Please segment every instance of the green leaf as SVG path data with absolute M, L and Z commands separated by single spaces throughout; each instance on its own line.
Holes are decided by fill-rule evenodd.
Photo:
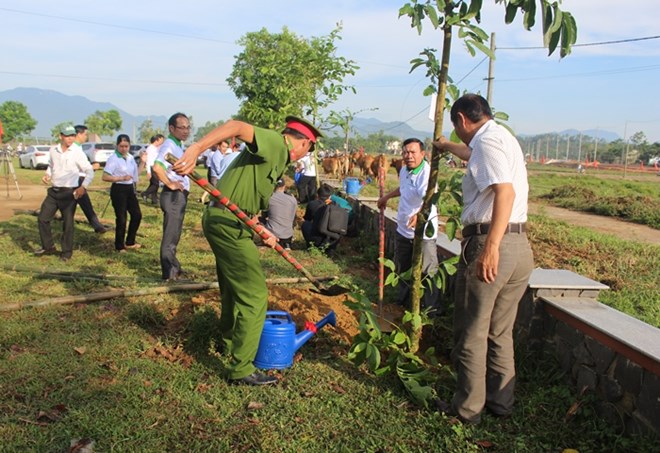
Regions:
M 494 55 L 491 51 L 489 47 L 478 41 L 471 41 L 479 50 L 487 56 L 494 59 Z
M 525 12 L 523 20 L 523 25 L 526 30 L 531 30 L 535 23 L 536 5 L 536 0 L 532 0 L 527 2 L 525 9 Z
M 387 276 L 384 282 L 384 285 L 386 286 L 390 285 L 395 287 L 398 282 L 398 276 L 395 272 L 390 272 Z
M 436 10 L 434 6 L 430 5 L 426 5 L 428 6 L 425 9 L 426 13 L 434 28 L 434 30 L 438 28 L 442 20 L 438 18 L 437 10 Z
M 559 42 L 561 33 L 559 31 L 551 34 L 549 43 L 548 48 L 548 55 L 551 55 L 555 50 Z
M 518 9 L 518 5 L 517 5 L 513 2 L 509 2 L 506 7 L 505 19 L 505 23 L 507 24 L 511 24 L 515 18 Z
M 465 40 L 464 42 L 468 51 L 472 57 L 474 57 L 476 53 L 473 46 L 471 44 L 475 42 L 471 40 Z
M 429 238 L 433 236 L 435 232 L 435 228 L 433 223 L 432 222 L 428 222 L 426 226 L 425 231 L 424 233 L 426 237 L 430 237 Z
M 448 220 L 445 225 L 445 234 L 448 236 L 449 240 L 453 240 L 455 237 L 456 231 L 457 229 L 457 225 L 454 219 L 448 219 Z
M 457 100 L 460 96 L 460 92 L 457 86 L 452 84 L 448 84 L 450 85 L 447 85 L 447 92 L 450 96 L 452 100 Z
M 509 116 L 507 113 L 498 111 L 494 113 L 494 118 L 497 119 L 504 121 L 508 121 L 509 120 Z
M 552 25 L 549 30 L 550 33 L 553 34 L 559 31 L 561 27 L 563 22 L 562 17 L 563 17 L 563 13 L 558 4 L 554 2 L 553 7 L 554 13 L 554 17 Z
M 482 0 L 472 0 L 469 7 L 468 11 L 468 15 L 472 16 L 470 17 L 475 17 L 481 11 L 482 7 Z
M 424 89 L 423 94 L 425 96 L 429 96 L 435 93 L 436 92 L 436 88 L 434 86 L 430 85 Z
M 398 345 L 401 345 L 405 343 L 407 339 L 407 336 L 401 331 L 396 331 L 398 332 L 394 333 L 393 342 Z
M 381 355 L 379 350 L 374 346 L 370 344 L 367 350 L 367 361 L 369 369 L 373 371 L 379 368 L 381 360 Z

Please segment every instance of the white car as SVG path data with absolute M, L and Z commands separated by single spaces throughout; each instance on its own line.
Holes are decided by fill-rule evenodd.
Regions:
M 19 156 L 19 165 L 21 168 L 40 169 L 44 169 L 48 167 L 49 161 L 49 151 L 52 145 L 32 145 L 27 147 L 24 153 Z
M 115 152 L 116 146 L 114 143 L 106 142 L 108 143 L 96 142 L 87 142 L 82 144 L 82 149 L 85 154 L 91 163 L 97 163 L 104 167 L 107 160 L 110 155 Z

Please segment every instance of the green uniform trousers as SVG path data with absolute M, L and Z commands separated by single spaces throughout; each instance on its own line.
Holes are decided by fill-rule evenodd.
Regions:
M 224 346 L 224 352 L 230 356 L 230 365 L 227 372 L 228 379 L 240 379 L 249 375 L 256 370 L 253 361 L 256 355 L 267 311 L 268 292 L 257 248 L 252 239 L 252 232 L 239 221 L 229 210 L 210 207 L 204 212 L 202 223 L 204 233 L 215 255 L 217 275 L 221 296 L 221 312 L 220 325 Z

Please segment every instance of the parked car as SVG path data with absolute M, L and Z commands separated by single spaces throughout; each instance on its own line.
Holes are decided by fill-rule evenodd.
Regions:
M 19 165 L 21 168 L 40 169 L 44 169 L 48 167 L 49 161 L 49 151 L 52 145 L 32 145 L 27 147 L 24 153 L 19 156 Z
M 139 164 L 139 160 L 142 153 L 146 151 L 148 145 L 146 144 L 132 144 L 131 146 L 130 144 L 129 152 Z
M 97 163 L 102 166 L 104 166 L 109 156 L 115 151 L 116 147 L 115 143 L 105 142 L 87 142 L 82 144 L 82 148 L 87 157 L 91 163 Z

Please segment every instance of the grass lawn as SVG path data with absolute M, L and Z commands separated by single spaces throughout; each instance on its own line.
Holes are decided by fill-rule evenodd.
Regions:
M 230 385 L 222 377 L 225 357 L 217 353 L 217 290 L 200 293 L 176 293 L 115 299 L 96 303 L 46 307 L 0 314 L 0 452 L 60 452 L 68 449 L 72 439 L 94 439 L 96 451 L 136 452 L 185 451 L 250 451 L 515 452 L 559 452 L 568 447 L 584 452 L 617 451 L 653 451 L 658 439 L 620 435 L 623 427 L 608 425 L 593 415 L 597 402 L 589 395 L 579 396 L 564 384 L 565 378 L 553 359 L 532 362 L 521 346 L 518 350 L 519 381 L 516 413 L 505 421 L 485 415 L 480 426 L 465 426 L 436 412 L 411 406 L 398 382 L 376 378 L 345 360 L 349 344 L 338 339 L 328 326 L 301 348 L 302 359 L 289 369 L 276 373 L 282 382 L 275 388 L 253 388 Z M 48 299 L 53 297 L 119 289 L 132 289 L 161 286 L 158 254 L 161 226 L 160 208 L 143 205 L 143 220 L 138 239 L 146 248 L 118 255 L 113 249 L 113 232 L 100 237 L 86 224 L 76 224 L 74 259 L 64 265 L 55 257 L 33 258 L 29 252 L 40 245 L 34 216 L 20 215 L 0 224 L 0 259 L 5 270 L 0 275 L 1 304 Z M 532 241 L 548 253 L 537 257 L 537 262 L 561 261 L 551 240 L 558 235 L 571 238 L 571 247 L 580 248 L 580 261 L 571 264 L 589 273 L 591 264 L 609 254 L 616 261 L 619 253 L 636 253 L 635 260 L 621 258 L 620 267 L 595 268 L 593 272 L 610 272 L 622 279 L 620 293 L 632 277 L 651 288 L 649 264 L 659 251 L 632 250 L 610 241 L 601 249 L 588 243 L 605 239 L 565 230 L 541 217 L 533 219 Z M 357 286 L 375 299 L 376 283 L 364 269 L 373 267 L 376 259 L 371 239 L 359 238 L 340 246 L 340 254 L 333 260 L 295 247 L 293 253 L 314 275 L 341 275 L 341 284 Z M 199 226 L 202 209 L 196 200 L 201 193 L 197 188 L 191 195 L 179 256 L 184 268 L 198 281 L 214 281 L 214 259 Z M 271 250 L 262 250 L 266 277 L 295 277 L 299 274 Z M 451 318 L 443 318 L 425 335 L 441 352 L 450 346 Z M 450 367 L 441 367 L 437 394 L 446 399 L 452 395 L 453 379 Z M 44 277 L 43 272 L 66 271 L 82 275 L 71 281 Z M 107 201 L 107 193 L 96 191 L 91 194 L 98 211 Z

